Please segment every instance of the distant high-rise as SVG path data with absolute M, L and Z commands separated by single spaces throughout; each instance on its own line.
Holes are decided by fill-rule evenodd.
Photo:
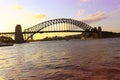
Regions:
M 98 32 L 99 38 L 102 38 L 102 30 L 101 26 L 98 26 Z
M 102 30 L 101 26 L 98 26 L 98 31 L 102 31 Z

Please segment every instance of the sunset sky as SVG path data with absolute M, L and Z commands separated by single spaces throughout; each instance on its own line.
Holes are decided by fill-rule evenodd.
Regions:
M 21 24 L 23 28 L 24 29 L 32 26 L 41 22 L 46 21 L 51 19 L 60 18 L 70 18 L 86 22 L 87 23 L 93 27 L 98 26 L 102 26 L 103 30 L 108 31 L 120 32 L 120 0 L 0 0 L 0 32 L 10 31 L 14 31 L 15 27 L 17 24 Z

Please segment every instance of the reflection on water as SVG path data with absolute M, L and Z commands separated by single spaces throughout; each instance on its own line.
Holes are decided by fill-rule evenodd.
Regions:
M 0 50 L 0 80 L 111 80 L 120 80 L 120 40 L 119 38 L 115 38 L 113 39 L 109 39 L 93 40 L 79 41 L 81 40 L 59 41 L 50 41 L 38 42 L 34 42 L 22 44 L 16 44 L 13 46 L 5 47 L 1 47 Z

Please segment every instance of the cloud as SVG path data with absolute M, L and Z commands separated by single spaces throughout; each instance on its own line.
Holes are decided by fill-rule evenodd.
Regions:
M 36 20 L 44 19 L 48 17 L 47 16 L 46 14 L 35 14 L 34 17 Z
M 116 10 L 110 12 L 109 15 L 111 17 L 115 16 L 120 14 L 120 5 L 118 5 Z
M 85 18 L 82 20 L 87 23 L 91 23 L 101 21 L 105 19 L 111 18 L 115 16 L 120 15 L 119 12 L 120 14 L 120 6 L 119 6 L 113 11 L 109 12 L 101 11 L 97 11 L 97 12 L 93 14 L 90 14 Z
M 80 2 L 86 2 L 95 1 L 99 1 L 97 0 L 80 0 Z
M 91 0 L 89 0 L 79 0 L 82 2 L 87 2 Z
M 94 14 L 91 14 L 86 17 L 87 18 L 83 20 L 84 22 L 89 23 L 100 21 L 105 19 L 108 18 L 108 17 L 105 12 L 99 11 Z
M 118 6 L 119 10 L 120 8 L 120 3 Z
M 19 11 L 23 10 L 22 6 L 18 5 L 14 5 L 14 8 Z
M 79 12 L 78 10 L 77 16 L 82 16 L 85 12 L 85 10 L 80 10 Z
M 18 25 L 16 24 L 20 24 L 23 26 L 23 30 L 24 29 L 28 27 L 30 27 L 36 24 L 42 22 L 40 21 L 44 21 L 47 17 L 47 15 L 43 13 L 38 13 L 27 10 L 21 6 L 19 5 L 13 5 L 11 6 L 6 7 L 4 6 L 0 6 L 0 31 L 14 31 L 13 25 L 14 26 Z
M 95 2 L 95 3 L 99 1 L 102 1 L 100 0 L 80 0 L 80 2 L 85 2 L 83 3 L 91 2 Z

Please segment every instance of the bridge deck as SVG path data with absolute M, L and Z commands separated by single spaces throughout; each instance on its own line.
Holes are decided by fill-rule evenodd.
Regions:
M 61 31 L 43 31 L 35 32 L 37 31 L 33 32 L 21 32 L 24 34 L 37 33 L 48 33 L 61 32 L 89 32 L 91 31 L 87 31 L 77 30 L 65 30 Z M 15 34 L 15 32 L 0 32 L 0 34 Z

